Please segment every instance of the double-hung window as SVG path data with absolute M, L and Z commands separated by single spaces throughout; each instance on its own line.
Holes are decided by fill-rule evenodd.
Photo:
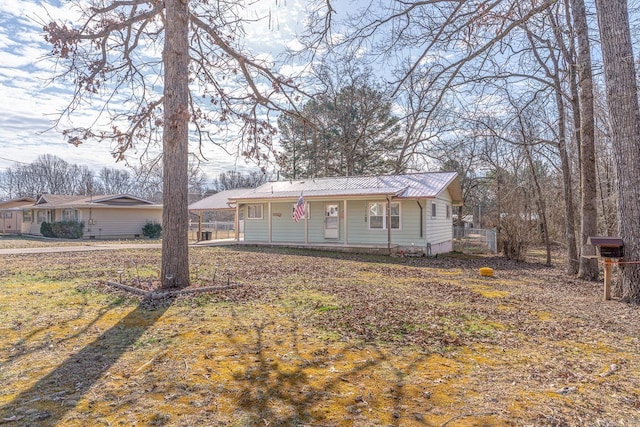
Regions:
M 74 209 L 63 209 L 62 214 L 62 220 L 65 221 L 77 221 L 78 219 L 78 211 Z
M 390 223 L 391 229 L 400 229 L 400 202 L 391 202 L 390 207 L 390 217 L 387 216 L 387 202 L 373 202 L 369 204 L 368 218 L 369 222 L 369 229 L 387 229 L 388 224 Z
M 263 219 L 263 206 L 260 204 L 256 204 L 252 205 L 247 205 L 247 219 Z

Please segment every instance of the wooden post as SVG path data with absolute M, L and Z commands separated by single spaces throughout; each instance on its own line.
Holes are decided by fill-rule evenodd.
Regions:
M 604 263 L 604 300 L 611 300 L 611 285 L 612 267 L 611 258 L 605 258 Z
M 239 212 L 239 205 L 236 201 L 235 218 L 234 217 L 235 236 L 235 240 L 239 242 L 240 233 L 239 226 L 240 222 L 239 217 L 240 210 Z
M 198 214 L 198 228 L 196 240 L 198 243 L 201 239 L 202 233 L 202 211 L 199 211 Z

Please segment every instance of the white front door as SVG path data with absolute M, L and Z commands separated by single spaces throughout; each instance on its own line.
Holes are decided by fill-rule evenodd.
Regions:
M 339 239 L 339 221 L 338 204 L 325 204 L 324 229 L 324 237 L 328 239 Z

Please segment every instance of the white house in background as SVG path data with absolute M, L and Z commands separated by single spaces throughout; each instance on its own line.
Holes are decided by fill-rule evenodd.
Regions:
M 72 196 L 44 194 L 38 197 L 35 202 L 29 206 L 22 206 L 22 227 L 21 232 L 25 234 L 40 235 L 41 222 L 74 221 L 84 222 L 84 238 L 129 238 L 142 236 L 142 228 L 149 222 L 162 224 L 162 205 L 127 194 L 83 196 Z
M 35 199 L 27 197 L 17 198 L 6 201 L 0 201 L 0 233 L 17 234 L 22 234 L 23 214 L 23 207 L 34 205 Z
M 453 248 L 452 207 L 462 205 L 462 192 L 457 172 L 437 172 L 376 176 L 359 176 L 270 182 L 248 191 L 229 197 L 229 203 L 235 204 L 237 218 L 244 217 L 244 242 L 257 244 L 288 245 L 299 247 L 328 247 L 333 249 L 356 250 L 364 249 L 388 252 L 404 251 L 431 254 L 450 252 Z M 305 207 L 302 217 L 295 221 L 292 214 L 301 196 Z

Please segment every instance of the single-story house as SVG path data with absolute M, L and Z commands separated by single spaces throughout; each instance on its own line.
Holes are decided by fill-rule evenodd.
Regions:
M 84 238 L 129 238 L 142 236 L 142 229 L 146 223 L 162 223 L 162 205 L 127 194 L 82 196 L 72 196 L 43 194 L 39 196 L 31 206 L 22 207 L 22 234 L 41 235 L 40 230 L 42 222 L 70 221 L 85 222 Z
M 23 197 L 0 202 L 0 233 L 18 234 L 22 233 L 23 216 L 22 211 L 23 208 L 34 204 L 35 199 L 28 197 Z
M 301 247 L 326 247 L 361 250 L 365 248 L 380 251 L 431 254 L 450 252 L 453 248 L 452 207 L 462 205 L 462 192 L 457 172 L 437 172 L 376 176 L 361 176 L 307 179 L 271 182 L 229 198 L 229 203 L 235 204 L 237 218 L 244 217 L 244 243 L 279 244 Z M 299 202 L 303 204 L 304 209 L 299 209 L 296 222 L 294 213 Z

